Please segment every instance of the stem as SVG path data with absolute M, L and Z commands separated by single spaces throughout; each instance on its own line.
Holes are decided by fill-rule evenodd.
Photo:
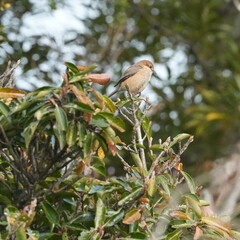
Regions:
M 141 125 L 139 123 L 137 127 L 136 126 L 137 137 L 139 144 L 143 145 L 143 141 L 141 129 Z M 145 155 L 144 149 L 142 148 L 139 149 L 140 153 L 140 156 L 142 161 L 143 167 L 143 168 L 147 170 L 146 160 Z

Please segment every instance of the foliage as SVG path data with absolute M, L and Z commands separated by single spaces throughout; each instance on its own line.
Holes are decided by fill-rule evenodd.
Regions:
M 91 13 L 82 20 L 82 14 L 77 13 L 75 18 L 87 28 L 84 33 L 74 30 L 66 30 L 63 35 L 58 37 L 62 41 L 56 41 L 54 35 L 37 31 L 23 36 L 25 21 L 29 15 L 39 17 L 40 13 L 48 11 L 54 11 L 66 9 L 74 15 L 73 9 L 69 9 L 69 1 L 59 0 L 46 1 L 46 6 L 35 4 L 39 1 L 21 0 L 23 1 L 15 1 L 13 7 L 8 9 L 0 20 L 6 37 L 2 46 L 2 63 L 6 62 L 10 53 L 14 52 L 13 60 L 22 59 L 22 69 L 25 81 L 36 87 L 38 83 L 27 80 L 34 78 L 45 82 L 52 82 L 55 76 L 59 73 L 62 59 L 74 61 L 84 61 L 88 63 L 101 62 L 101 66 L 112 70 L 117 78 L 121 73 L 126 64 L 135 62 L 135 58 L 151 57 L 156 65 L 156 70 L 162 77 L 161 81 L 153 79 L 152 84 L 152 93 L 155 97 L 154 102 L 156 104 L 152 119 L 154 124 L 153 133 L 155 139 L 160 133 L 163 138 L 187 131 L 197 136 L 193 145 L 186 154 L 186 162 L 199 162 L 215 159 L 228 153 L 239 139 L 239 109 L 239 50 L 239 10 L 236 6 L 238 1 L 220 0 L 185 1 L 177 0 L 159 1 L 155 0 L 147 1 L 143 0 L 139 1 L 76 1 L 75 5 L 85 7 Z M 199 152 L 203 153 L 200 160 L 198 156 Z M 214 96 L 207 91 L 214 91 Z M 52 71 L 46 70 L 47 66 Z M 1 68 L 5 68 L 4 63 Z
M 230 224 L 223 218 L 214 216 L 206 202 L 200 199 L 200 191 L 189 174 L 184 171 L 181 156 L 193 140 L 191 135 L 183 133 L 163 141 L 159 139 L 157 144 L 153 144 L 151 120 L 145 115 L 150 108 L 148 100 L 134 97 L 130 94 L 128 98 L 113 102 L 108 98 L 92 88 L 92 79 L 99 81 L 96 75 L 87 75 L 94 67 L 78 67 L 70 63 L 66 63 L 67 70 L 63 77 L 63 84 L 61 88 L 44 87 L 29 93 L 19 95 L 19 91 L 6 89 L 7 95 L 1 94 L 2 100 L 0 104 L 0 132 L 1 136 L 0 147 L 0 219 L 1 239 L 76 239 L 220 239 L 240 239 L 238 232 L 232 230 Z M 114 154 L 118 156 L 126 173 L 125 177 L 109 177 L 105 165 L 107 158 L 113 165 L 112 158 Z M 119 133 L 125 130 L 125 120 L 131 124 L 131 142 L 120 140 Z M 122 158 L 124 152 L 128 152 L 135 164 L 131 164 L 130 158 Z M 189 190 L 184 192 L 181 186 L 184 180 Z M 116 117 L 117 109 L 121 117 Z

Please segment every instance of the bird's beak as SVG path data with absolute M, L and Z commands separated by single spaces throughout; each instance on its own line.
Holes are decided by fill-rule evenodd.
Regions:
M 159 79 L 160 79 L 159 75 L 157 74 L 155 70 L 153 72 L 153 76 Z

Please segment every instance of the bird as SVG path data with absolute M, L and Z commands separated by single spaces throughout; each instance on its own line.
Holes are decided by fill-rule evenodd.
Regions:
M 117 88 L 107 97 L 111 97 L 116 93 L 122 91 L 128 91 L 134 96 L 139 94 L 140 95 L 143 90 L 144 90 L 151 78 L 152 74 L 154 71 L 154 66 L 152 62 L 148 60 L 142 60 L 132 65 L 125 71 L 123 73 L 116 85 L 113 86 Z

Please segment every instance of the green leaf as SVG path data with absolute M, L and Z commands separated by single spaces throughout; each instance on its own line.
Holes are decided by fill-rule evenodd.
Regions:
M 164 175 L 161 175 L 156 177 L 157 182 L 160 182 L 165 192 L 166 192 L 170 197 L 171 193 L 170 189 L 168 185 L 169 181 L 168 180 Z
M 97 126 L 99 127 L 104 127 L 102 128 L 107 127 L 109 126 L 109 124 L 105 118 L 99 114 L 98 113 L 95 115 L 93 115 L 92 120 L 92 124 Z
M 117 150 L 115 142 L 116 142 L 116 136 L 115 131 L 110 127 L 106 127 L 108 128 L 104 128 L 102 135 L 104 138 L 107 144 L 109 149 L 114 157 L 115 153 L 116 155 Z
M 99 134 L 95 133 L 95 135 L 97 139 L 99 142 L 99 143 L 106 154 L 108 151 L 108 147 L 105 139 Z
M 101 166 L 105 166 L 105 162 L 103 161 L 104 160 L 99 157 L 95 156 L 92 157 L 93 162 L 91 163 L 96 164 L 100 164 Z
M 90 231 L 85 231 L 81 232 L 81 234 L 78 238 L 78 240 L 96 240 L 94 238 L 94 234 L 96 231 L 93 232 L 93 230 L 88 230 Z M 100 240 L 100 238 L 98 239 Z
M 202 213 L 202 211 L 200 207 L 200 202 L 193 197 L 195 195 L 191 194 L 185 194 L 184 196 L 188 204 L 192 209 L 193 211 L 197 216 L 197 217 L 201 217 Z
M 147 148 L 143 145 L 139 143 L 136 144 L 137 148 L 140 148 L 145 149 Z
M 72 72 L 76 74 L 80 72 L 79 71 L 77 67 L 78 66 L 76 66 L 73 64 L 69 62 L 65 62 L 65 64 L 71 71 L 72 69 Z
M 234 238 L 236 240 L 240 240 L 240 232 L 234 231 L 235 230 L 231 230 L 230 233 Z
M 84 139 L 86 134 L 86 130 L 85 127 L 80 123 L 82 122 L 78 122 L 78 127 L 77 125 L 78 131 L 78 144 L 81 148 L 83 145 Z
M 131 240 L 135 240 L 140 239 L 145 240 L 149 239 L 146 233 L 138 232 L 133 232 L 130 234 Z
M 54 133 L 58 140 L 59 141 L 60 149 L 63 149 L 66 144 L 66 136 L 65 131 L 61 131 L 56 123 L 53 127 Z
M 0 203 L 7 205 L 10 205 L 11 203 L 11 201 L 7 196 L 0 194 Z
M 16 240 L 26 240 L 27 238 L 27 236 L 25 230 L 23 226 L 21 226 L 21 228 L 20 226 L 16 232 Z
M 141 159 L 139 155 L 139 154 L 132 152 L 130 152 L 130 154 L 134 162 L 140 171 L 142 171 L 143 168 Z
M 148 141 L 152 136 L 152 126 L 151 128 L 152 123 L 149 119 L 148 117 L 145 117 L 142 122 L 142 127 L 144 131 L 145 134 L 147 134 Z
M 196 223 L 195 222 L 185 221 L 179 220 L 175 220 L 170 222 L 171 227 L 176 229 L 183 228 L 193 228 L 191 227 L 196 226 Z
M 8 216 L 12 218 L 17 218 L 19 215 L 19 211 L 16 207 L 12 206 L 8 206 L 8 207 L 4 209 L 4 215 Z
M 131 102 L 131 99 L 129 98 L 126 98 L 122 99 L 119 101 L 117 103 L 118 106 L 123 107 L 127 105 Z
M 106 119 L 111 126 L 115 128 L 121 132 L 124 132 L 126 128 L 125 129 L 125 124 L 121 118 L 115 117 L 114 118 L 113 114 L 104 112 L 100 112 L 102 113 L 97 113 Z
M 24 101 L 21 103 L 17 105 L 16 106 L 12 111 L 11 114 L 14 114 L 21 111 L 26 110 L 31 107 L 34 106 L 36 106 L 40 101 L 34 98 L 33 99 L 29 99 L 29 100 L 24 98 L 25 101 Z
M 46 216 L 50 223 L 54 224 L 58 224 L 60 219 L 58 212 L 53 208 L 53 206 L 46 202 L 42 202 L 41 205 L 46 215 Z
M 143 191 L 143 190 L 142 186 L 141 188 L 138 188 L 136 189 L 132 192 L 124 197 L 118 202 L 118 206 L 121 206 L 127 203 L 132 200 L 138 196 L 140 196 Z
M 0 102 L 0 110 L 2 114 L 6 117 L 10 116 L 9 115 L 9 112 L 10 110 L 8 106 L 6 104 L 1 101 Z
M 172 139 L 174 140 L 170 143 L 169 147 L 171 147 L 177 143 L 185 139 L 190 137 L 192 135 L 185 133 L 181 133 L 183 134 L 179 134 Z
M 90 72 L 96 68 L 98 67 L 94 65 L 90 65 L 92 66 L 87 66 L 81 73 L 81 74 L 85 74 Z
M 26 148 L 28 148 L 30 142 L 38 126 L 39 122 L 40 121 L 33 121 L 35 122 L 31 122 L 28 127 L 24 129 L 24 135 Z
M 49 116 L 49 114 L 54 112 L 54 109 L 44 105 L 44 106 L 40 108 L 40 109 L 35 112 L 34 116 L 39 122 L 45 115 Z
M 94 221 L 95 227 L 96 230 L 98 227 L 103 225 L 105 220 L 106 214 L 106 209 L 105 205 L 102 200 L 101 198 L 98 198 L 96 206 L 96 213 Z
M 71 147 L 76 143 L 77 135 L 77 126 L 75 122 L 76 121 L 71 121 L 68 126 L 66 136 L 66 140 L 69 147 Z
M 191 193 L 186 193 L 188 194 L 184 194 L 183 197 L 191 198 L 195 201 L 199 203 L 200 206 L 201 204 L 201 203 L 199 199 L 196 195 Z
M 110 217 L 110 219 L 103 225 L 106 227 L 111 227 L 113 226 L 122 220 L 125 214 L 124 210 L 120 209 L 117 211 L 117 213 Z
M 95 217 L 93 212 L 88 212 L 84 213 L 80 212 L 79 214 L 72 219 L 71 220 L 69 223 L 70 224 L 75 223 L 75 224 L 80 222 L 84 224 L 87 222 L 93 222 Z
M 190 192 L 193 194 L 197 193 L 196 192 L 196 188 L 195 184 L 193 180 L 189 174 L 183 171 L 181 171 L 181 173 L 185 179 L 189 188 Z
M 91 152 L 93 137 L 91 132 L 88 132 L 86 138 L 84 142 L 84 150 L 83 148 L 84 152 L 84 157 L 85 157 Z
M 114 114 L 116 112 L 116 108 L 112 100 L 107 97 L 108 96 L 103 96 L 104 100 L 105 103 L 107 107 L 110 111 L 110 112 Z
M 74 223 L 68 224 L 69 223 L 65 224 L 61 227 L 66 227 L 72 230 L 79 231 L 87 230 L 85 226 L 84 226 L 80 223 Z
M 89 194 L 93 194 L 103 190 L 104 188 L 104 186 L 98 185 L 93 185 L 90 189 L 88 193 Z
M 150 178 L 148 182 L 147 189 L 146 188 L 148 195 L 152 197 L 156 191 L 156 186 L 157 188 L 156 184 L 156 180 L 155 176 L 154 176 Z
M 67 232 L 63 232 L 62 235 L 62 240 L 69 240 Z
M 40 233 L 39 240 L 46 240 L 56 235 L 56 233 L 48 232 L 43 232 L 45 233 Z
M 183 230 L 178 230 L 178 229 L 168 234 L 164 240 L 180 240 L 180 238 L 183 232 L 181 231 Z
M 69 109 L 75 109 L 82 112 L 90 113 L 94 113 L 94 110 L 88 105 L 78 101 L 74 101 L 74 103 L 70 103 L 64 106 L 65 107 Z
M 104 166 L 100 164 L 93 164 L 92 167 L 95 171 L 104 177 L 106 177 L 106 170 Z
M 65 112 L 61 107 L 57 106 L 55 108 L 54 114 L 55 112 L 55 117 L 58 124 L 60 130 L 62 131 L 66 131 L 67 127 L 67 117 Z
M 73 77 L 72 76 L 69 82 L 72 83 L 73 83 L 86 80 L 88 78 L 84 77 L 86 76 L 80 75 L 79 74 L 77 75 Z
M 160 151 L 158 150 L 163 151 L 164 150 L 164 146 L 161 144 L 154 144 L 148 149 L 155 151 Z

